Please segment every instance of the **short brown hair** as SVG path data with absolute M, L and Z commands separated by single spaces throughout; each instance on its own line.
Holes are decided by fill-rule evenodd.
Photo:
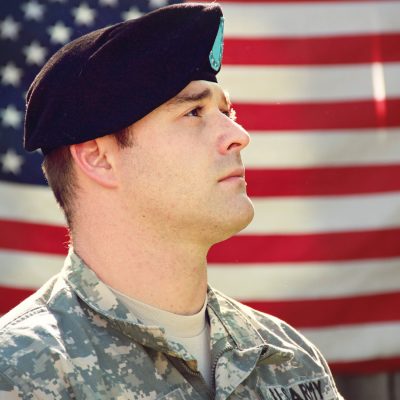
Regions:
M 74 194 L 77 188 L 78 188 L 74 172 L 73 163 L 73 159 L 70 151 L 69 146 L 63 146 L 53 150 L 46 155 L 42 164 L 42 169 L 49 185 L 50 186 L 59 205 L 63 211 L 70 229 L 72 229 L 72 223 L 74 207 Z M 133 142 L 131 135 L 131 131 L 129 127 L 127 127 L 118 132 L 113 134 L 116 140 L 118 145 L 121 149 L 132 146 Z

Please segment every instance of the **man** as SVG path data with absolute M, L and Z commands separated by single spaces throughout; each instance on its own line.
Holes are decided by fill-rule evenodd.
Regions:
M 210 247 L 243 229 L 253 219 L 253 208 L 247 194 L 240 152 L 249 142 L 249 135 L 234 120 L 234 112 L 226 94 L 215 81 L 221 65 L 223 33 L 222 11 L 218 5 L 187 4 L 162 8 L 139 19 L 111 26 L 82 37 L 66 46 L 53 56 L 36 78 L 28 92 L 25 131 L 25 148 L 30 151 L 41 148 L 45 155 L 44 170 L 57 199 L 65 213 L 71 233 L 71 246 L 63 270 L 35 294 L 2 318 L 0 329 L 0 399 L 47 399 L 340 399 L 327 364 L 316 348 L 292 328 L 279 320 L 246 307 L 207 286 L 206 256 Z

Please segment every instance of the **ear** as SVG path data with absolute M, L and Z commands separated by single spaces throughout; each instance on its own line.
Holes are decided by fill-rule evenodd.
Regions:
M 77 144 L 70 145 L 70 151 L 76 165 L 83 174 L 100 185 L 107 188 L 115 188 L 117 185 L 115 170 L 114 158 L 116 149 L 115 143 L 112 141 L 110 136 L 107 136 Z

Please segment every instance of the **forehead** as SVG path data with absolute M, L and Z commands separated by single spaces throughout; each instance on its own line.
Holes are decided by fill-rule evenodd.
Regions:
M 180 112 L 183 108 L 194 105 L 200 101 L 215 101 L 219 107 L 223 107 L 227 109 L 231 109 L 231 104 L 227 93 L 217 83 L 206 81 L 192 81 L 180 92 L 175 96 L 152 111 L 140 120 L 131 125 L 133 125 L 137 127 L 145 123 L 151 122 L 152 123 L 158 123 L 160 118 L 176 114 L 176 112 Z
M 179 106 L 187 103 L 194 102 L 206 99 L 211 100 L 215 100 L 219 103 L 223 103 L 225 105 L 230 105 L 229 97 L 227 92 L 222 89 L 220 85 L 214 82 L 204 81 L 192 81 L 180 92 L 164 104 L 169 108 Z

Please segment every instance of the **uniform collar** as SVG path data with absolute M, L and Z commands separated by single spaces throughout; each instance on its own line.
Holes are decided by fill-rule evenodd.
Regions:
M 100 280 L 94 271 L 90 269 L 80 257 L 71 248 L 65 261 L 61 274 L 64 279 L 71 287 L 75 293 L 95 314 L 105 318 L 110 326 L 139 343 L 143 345 L 173 356 L 182 358 L 187 361 L 194 359 L 184 348 L 181 344 L 170 341 L 166 338 L 164 329 L 156 326 L 151 326 L 143 325 L 114 294 L 105 283 Z
M 260 335 L 249 318 L 240 310 L 240 305 L 228 298 L 220 292 L 208 286 L 208 306 L 210 323 L 215 332 L 215 338 L 229 335 L 238 349 L 247 349 L 253 347 L 262 346 L 266 344 L 265 340 Z
M 70 286 L 79 298 L 96 314 L 106 319 L 111 326 L 122 333 L 143 345 L 173 356 L 181 358 L 187 361 L 193 361 L 193 357 L 189 354 L 181 344 L 171 341 L 166 338 L 164 329 L 156 326 L 143 325 L 115 295 L 105 283 L 100 280 L 94 271 L 90 269 L 80 257 L 71 248 L 65 261 L 61 276 Z M 230 347 L 243 351 L 258 348 L 268 348 L 272 350 L 276 347 L 267 343 L 256 324 L 256 320 L 243 311 L 243 306 L 208 286 L 208 298 L 207 311 L 210 323 L 211 346 L 213 354 Z M 285 349 L 276 349 L 284 358 Z

